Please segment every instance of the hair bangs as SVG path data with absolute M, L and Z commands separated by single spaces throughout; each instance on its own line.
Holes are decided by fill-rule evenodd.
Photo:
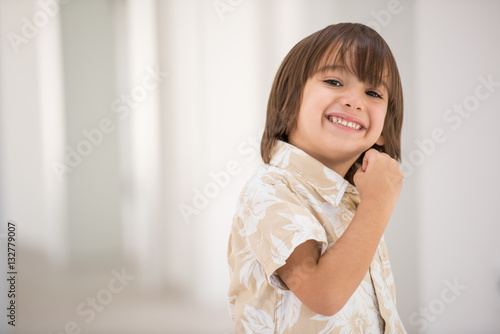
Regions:
M 311 77 L 317 73 L 338 67 L 342 67 L 357 77 L 361 81 L 369 84 L 375 87 L 384 86 L 390 94 L 393 90 L 393 79 L 396 74 L 392 72 L 393 67 L 391 63 L 392 55 L 387 45 L 378 34 L 374 34 L 371 30 L 361 26 L 355 26 L 338 32 L 337 36 L 331 36 L 329 47 L 324 49 L 323 53 L 313 64 L 308 76 Z

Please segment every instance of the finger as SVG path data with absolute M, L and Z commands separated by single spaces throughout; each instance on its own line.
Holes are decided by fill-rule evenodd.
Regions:
M 369 160 L 376 156 L 381 154 L 380 152 L 372 148 L 365 152 L 364 157 L 365 159 Z
M 359 167 L 353 177 L 353 181 L 355 186 L 357 187 L 358 182 L 357 182 L 361 174 L 363 174 L 363 171 L 361 166 L 360 169 Z
M 361 167 L 363 171 L 366 171 L 366 169 L 369 163 L 376 155 L 380 154 L 377 150 L 373 149 L 368 149 L 370 150 L 366 151 L 363 158 L 362 167 Z
M 367 168 L 368 164 L 368 159 L 365 154 L 365 157 L 363 159 L 361 168 L 363 172 L 365 172 Z

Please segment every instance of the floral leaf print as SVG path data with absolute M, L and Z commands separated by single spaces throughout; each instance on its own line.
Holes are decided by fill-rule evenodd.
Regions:
M 228 303 L 229 301 L 228 310 L 229 314 L 232 320 L 233 319 L 234 321 L 235 309 L 235 304 L 237 296 L 238 295 L 234 295 L 229 297 L 228 298 Z
M 332 203 L 328 202 L 328 200 L 332 201 L 330 197 L 323 194 L 320 195 L 326 197 L 327 201 L 321 201 L 316 197 L 302 185 L 299 184 L 294 187 L 295 192 L 299 194 L 301 198 L 303 198 L 306 204 L 311 207 L 314 211 L 320 214 L 326 214 L 329 220 L 333 221 L 334 218 L 335 208 Z
M 253 190 L 248 192 L 249 193 L 246 204 L 243 205 L 243 209 L 240 215 L 246 218 L 243 220 L 244 226 L 240 231 L 240 235 L 244 237 L 248 237 L 257 231 L 257 227 L 260 221 L 264 218 L 269 207 L 275 204 L 283 202 L 274 196 L 274 191 L 260 190 Z
M 277 316 L 277 323 L 278 333 L 284 333 L 287 328 L 291 328 L 299 319 L 302 302 L 290 291 L 282 291 L 282 297 L 278 303 L 276 312 Z
M 335 233 L 340 237 L 345 231 L 350 224 L 354 216 L 355 215 L 351 212 L 347 210 L 342 210 L 337 213 L 336 213 L 334 221 L 335 221 L 334 228 Z
M 337 317 L 336 321 L 336 325 L 341 328 L 340 333 L 351 334 L 363 334 L 372 332 L 373 333 L 376 328 L 373 328 L 373 330 L 370 330 L 373 325 L 373 323 L 369 321 L 365 314 L 364 314 L 358 310 L 353 310 L 353 312 L 343 314 Z
M 273 246 L 271 250 L 272 254 L 271 254 L 274 262 L 280 265 L 284 265 L 286 262 L 286 260 L 291 253 L 291 249 L 287 248 L 284 242 L 280 239 L 276 237 L 271 233 L 270 234 L 272 243 L 272 247 Z
M 406 331 L 397 311 L 393 314 L 392 313 L 390 320 L 391 326 L 393 329 L 395 334 L 396 333 L 406 333 Z
M 296 232 L 293 237 L 291 242 L 294 248 L 302 243 L 307 240 L 312 239 L 324 242 L 322 246 L 323 247 L 322 252 L 326 249 L 327 240 L 326 233 L 323 227 L 318 223 L 312 222 L 310 218 L 302 215 L 294 215 L 283 213 L 279 214 L 293 222 L 292 223 L 282 227 L 287 230 Z
M 308 154 L 301 150 L 295 147 L 283 142 L 278 142 L 276 148 L 273 152 L 273 156 L 271 162 L 272 165 L 277 165 L 284 169 L 290 165 L 290 160 L 301 159 L 301 157 L 308 157 Z
M 310 319 L 325 322 L 327 322 L 325 326 L 322 331 L 317 334 L 322 334 L 329 333 L 333 330 L 335 323 L 335 316 L 326 316 L 318 314 L 314 316 Z
M 317 315 L 311 318 L 313 320 L 323 321 L 327 321 L 325 327 L 317 334 L 323 334 L 332 333 L 335 329 L 335 333 L 348 334 L 358 334 L 373 333 L 377 332 L 377 328 L 375 327 L 371 330 L 373 326 L 373 322 L 369 321 L 365 314 L 353 308 L 351 312 L 340 312 L 333 316 L 329 316 Z
M 271 316 L 264 311 L 253 307 L 246 304 L 243 317 L 248 321 L 242 320 L 242 322 L 246 333 L 265 334 L 273 334 L 274 330 L 274 323 Z
M 374 310 L 379 307 L 375 302 L 376 298 L 372 283 L 371 282 L 370 275 L 367 273 L 365 278 L 360 284 L 355 292 L 351 297 L 351 298 L 348 302 L 349 305 L 355 305 L 364 312 L 366 313 L 370 312 Z
M 254 278 L 257 289 L 261 286 L 265 279 L 265 275 L 262 267 L 253 253 L 250 249 L 250 245 L 246 245 L 246 247 L 236 254 L 239 255 L 245 255 L 242 261 L 244 263 L 240 270 L 239 276 L 241 285 L 242 283 L 246 288 L 250 288 L 248 282 L 251 275 Z
M 382 269 L 380 263 L 377 261 L 373 261 L 371 267 L 372 267 L 371 272 L 371 276 L 375 286 L 378 291 L 379 302 L 386 308 L 390 310 L 395 309 L 395 305 L 386 282 L 382 275 Z
M 286 145 L 281 144 L 283 143 L 278 143 L 277 148 L 273 153 L 273 157 L 271 163 L 274 165 L 278 165 L 282 168 L 286 168 L 289 164 L 290 156 L 296 154 L 300 154 L 301 151 L 297 150 L 293 150 L 289 147 Z

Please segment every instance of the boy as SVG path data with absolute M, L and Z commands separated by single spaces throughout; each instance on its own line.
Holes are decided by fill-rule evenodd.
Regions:
M 234 219 L 228 249 L 231 283 L 229 290 L 230 308 L 237 333 L 406 333 L 396 309 L 394 284 L 383 237 L 383 233 L 399 196 L 404 176 L 398 164 L 403 111 L 402 89 L 397 65 L 387 43 L 372 29 L 360 24 L 344 23 L 330 26 L 307 37 L 296 45 L 285 58 L 274 81 L 268 105 L 266 125 L 261 145 L 261 153 L 265 163 L 243 189 Z

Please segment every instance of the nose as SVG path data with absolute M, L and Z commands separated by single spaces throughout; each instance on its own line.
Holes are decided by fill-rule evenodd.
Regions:
M 342 96 L 341 103 L 342 105 L 350 109 L 351 110 L 361 111 L 363 109 L 363 105 L 362 94 L 358 89 L 354 89 L 354 88 L 347 91 L 344 92 L 346 93 Z

